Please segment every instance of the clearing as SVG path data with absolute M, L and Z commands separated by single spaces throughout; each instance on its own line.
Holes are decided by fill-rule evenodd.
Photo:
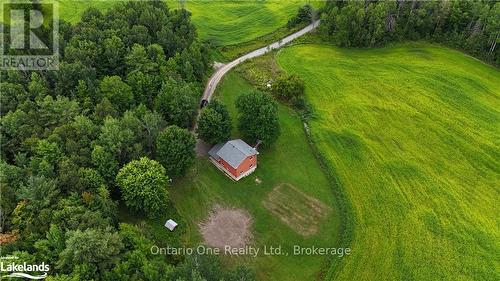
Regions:
M 260 151 L 258 168 L 253 174 L 237 182 L 230 180 L 205 158 L 198 158 L 186 177 L 178 181 L 169 190 L 171 198 L 179 212 L 187 222 L 186 236 L 182 239 L 191 246 L 196 245 L 204 240 L 200 233 L 199 223 L 207 220 L 215 204 L 245 210 L 252 218 L 252 246 L 261 248 L 265 246 L 280 246 L 291 253 L 294 244 L 306 247 L 337 247 L 340 221 L 332 188 L 308 144 L 300 119 L 294 111 L 280 104 L 279 111 L 282 134 L 274 146 Z M 298 233 L 287 225 L 277 216 L 261 205 L 273 188 L 284 182 L 288 183 L 310 198 L 320 199 L 323 203 L 331 208 L 329 215 L 323 218 L 316 233 L 306 237 Z M 327 268 L 330 263 L 330 257 L 322 256 L 290 256 L 268 256 L 260 255 L 256 258 L 250 257 L 223 257 L 224 264 L 231 266 L 243 263 L 255 268 L 259 280 L 277 280 L 281 281 L 312 280 L 317 279 L 322 269 Z M 227 74 L 217 88 L 216 97 L 226 104 L 236 126 L 236 110 L 233 102 L 239 94 L 252 90 L 252 86 L 238 74 L 236 69 Z M 234 138 L 239 135 L 234 125 Z
M 337 174 L 355 214 L 352 254 L 337 270 L 330 268 L 331 276 L 343 280 L 500 280 L 498 260 L 500 234 L 498 219 L 498 200 L 500 193 L 500 74 L 499 70 L 456 51 L 434 45 L 421 43 L 407 43 L 379 49 L 339 49 L 324 45 L 298 45 L 284 49 L 277 56 L 279 65 L 287 71 L 298 74 L 306 82 L 306 98 L 314 108 L 316 117 L 310 121 L 311 134 L 315 143 L 328 162 L 333 172 Z

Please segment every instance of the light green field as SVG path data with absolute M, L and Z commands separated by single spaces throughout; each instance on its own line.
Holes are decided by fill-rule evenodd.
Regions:
M 39 2 L 53 3 L 57 4 L 57 11 L 59 19 L 75 24 L 80 20 L 83 13 L 87 8 L 94 7 L 98 9 L 104 13 L 108 9 L 118 2 L 121 1 L 113 0 L 50 0 L 48 1 L 42 0 Z M 4 21 L 3 14 L 3 7 L 4 3 L 13 3 L 17 1 L 9 0 L 0 0 L 0 18 L 0 22 Z
M 204 40 L 208 40 L 219 46 L 224 45 L 232 45 L 250 41 L 270 33 L 285 25 L 289 19 L 297 13 L 298 8 L 308 2 L 317 7 L 323 5 L 324 1 L 320 0 L 306 1 L 308 0 L 270 0 L 266 1 L 250 0 L 185 0 L 185 6 L 192 14 L 192 18 L 193 22 L 197 28 L 200 36 Z M 56 0 L 59 6 L 59 15 L 61 19 L 74 23 L 79 21 L 83 12 L 90 7 L 94 7 L 104 12 L 115 4 L 118 0 Z M 175 0 L 166 0 L 170 9 L 178 9 L 180 5 L 179 1 Z M 1 0 L 2 3 L 7 1 Z
M 232 45 L 249 41 L 272 32 L 280 27 L 285 26 L 288 20 L 296 14 L 299 7 L 308 2 L 304 0 L 285 0 L 281 1 L 277 0 L 265 1 L 220 1 L 195 0 L 186 2 L 186 7 L 192 14 L 193 21 L 197 27 L 199 34 L 203 39 L 208 40 L 217 45 Z M 317 1 L 311 1 L 316 7 L 321 3 Z
M 275 280 L 280 281 L 313 280 L 318 277 L 322 268 L 328 268 L 329 258 L 322 256 L 292 256 L 293 244 L 306 246 L 335 247 L 338 237 L 339 217 L 331 187 L 309 147 L 300 120 L 292 110 L 280 105 L 279 112 L 282 134 L 273 148 L 260 150 L 257 169 L 252 175 L 237 182 L 233 182 L 219 171 L 206 159 L 199 159 L 186 177 L 171 188 L 170 193 L 173 201 L 180 213 L 188 222 L 186 241 L 189 245 L 195 245 L 202 241 L 197 224 L 206 218 L 213 206 L 217 204 L 246 209 L 252 216 L 254 221 L 252 227 L 254 239 L 251 245 L 257 247 L 282 245 L 283 249 L 289 251 L 289 256 L 260 256 L 255 259 L 250 257 L 238 258 L 223 258 L 224 262 L 230 266 L 241 262 L 255 268 L 259 280 Z M 280 220 L 277 216 L 267 209 L 286 202 L 286 209 L 298 212 L 308 218 L 314 218 L 319 214 L 311 214 L 311 210 L 304 209 L 304 202 L 313 198 L 319 200 L 328 208 L 323 210 L 326 215 L 319 220 L 309 221 L 318 227 L 317 233 L 306 237 Z M 217 95 L 230 107 L 231 114 L 235 117 L 234 99 L 240 94 L 253 89 L 247 82 L 235 73 L 230 73 L 219 87 Z M 274 188 L 286 182 L 300 191 L 293 191 L 288 185 L 272 194 L 277 200 L 270 203 L 266 200 Z M 263 182 L 255 183 L 257 177 Z
M 80 19 L 84 11 L 89 8 L 93 7 L 98 9 L 104 13 L 108 9 L 110 8 L 119 1 L 109 0 L 90 0 L 84 1 L 76 0 L 78 1 L 72 0 L 57 0 L 59 7 L 59 13 L 60 19 L 62 19 L 72 23 L 77 23 Z
M 500 71 L 455 51 L 435 46 L 416 43 L 374 50 L 347 50 L 318 45 L 299 45 L 285 49 L 278 56 L 278 64 L 287 71 L 300 75 L 306 82 L 306 96 L 316 110 L 317 118 L 310 122 L 313 139 L 339 178 L 355 213 L 354 232 L 352 247 L 353 255 L 343 261 L 340 268 L 331 270 L 331 276 L 338 280 L 500 280 L 500 231 L 498 221 L 500 189 Z

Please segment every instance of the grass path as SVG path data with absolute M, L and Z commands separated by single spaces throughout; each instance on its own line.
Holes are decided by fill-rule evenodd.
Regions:
M 310 122 L 312 135 L 320 151 L 334 168 L 353 206 L 356 217 L 351 257 L 344 260 L 341 269 L 331 271 L 337 280 L 500 280 L 500 230 L 498 221 L 500 190 L 500 71 L 455 51 L 435 46 L 422 44 L 407 44 L 388 48 L 365 50 L 348 50 L 319 45 L 300 45 L 285 49 L 278 56 L 278 64 L 287 71 L 299 74 L 306 82 L 306 96 L 315 109 L 317 118 Z
M 233 182 L 218 170 L 205 158 L 197 160 L 194 167 L 185 178 L 175 184 L 170 191 L 171 197 L 176 207 L 188 223 L 186 243 L 193 246 L 202 241 L 197 224 L 206 218 L 214 204 L 245 209 L 252 215 L 254 222 L 252 229 L 254 236 L 253 246 L 257 247 L 282 245 L 283 249 L 291 252 L 289 256 L 260 256 L 255 259 L 250 257 L 224 257 L 224 262 L 229 266 L 240 263 L 245 263 L 255 268 L 259 280 L 293 281 L 300 280 L 315 280 L 323 267 L 327 267 L 330 261 L 326 256 L 292 256 L 293 245 L 325 247 L 335 247 L 337 242 L 339 222 L 339 217 L 331 187 L 307 143 L 300 119 L 292 109 L 279 105 L 280 123 L 282 127 L 282 134 L 274 146 L 267 149 L 261 149 L 258 159 L 258 168 L 252 175 L 237 182 Z M 280 194 L 286 196 L 289 212 L 299 212 L 312 200 L 318 200 L 325 205 L 324 215 L 313 215 L 321 220 L 311 227 L 317 228 L 317 232 L 308 236 L 299 235 L 300 229 L 293 223 L 299 221 L 294 214 L 284 218 L 290 220 L 290 225 L 264 206 L 270 196 L 277 200 L 272 204 L 282 204 Z M 236 118 L 235 99 L 240 94 L 253 89 L 251 85 L 237 74 L 232 72 L 225 77 L 216 94 L 228 107 L 235 123 Z M 288 188 L 271 193 L 277 187 L 286 182 L 301 192 L 297 192 Z M 258 184 L 254 181 L 257 177 L 263 182 Z M 235 128 L 232 135 L 239 135 Z

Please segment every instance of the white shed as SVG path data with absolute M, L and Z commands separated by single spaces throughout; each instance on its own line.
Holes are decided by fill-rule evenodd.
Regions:
M 170 219 L 166 221 L 165 226 L 167 228 L 171 231 L 173 231 L 177 226 L 178 225 L 174 220 Z

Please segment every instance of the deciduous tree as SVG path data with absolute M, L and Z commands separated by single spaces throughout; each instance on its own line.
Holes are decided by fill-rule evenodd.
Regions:
M 230 137 L 232 128 L 231 119 L 228 112 L 226 107 L 221 103 L 217 100 L 213 100 L 204 108 L 198 121 L 198 125 L 197 132 L 199 137 L 208 143 L 213 144 L 225 141 Z
M 270 95 L 259 91 L 253 91 L 239 96 L 236 101 L 236 107 L 238 110 L 238 127 L 244 138 L 251 142 L 262 141 L 263 145 L 271 145 L 276 141 L 280 133 L 280 126 L 278 116 L 278 106 L 277 104 Z
M 157 160 L 165 167 L 167 174 L 171 177 L 179 176 L 184 174 L 189 166 L 193 163 L 195 156 L 195 152 L 194 150 L 196 142 L 195 137 L 190 132 L 185 129 L 182 129 L 174 125 L 168 127 L 162 132 L 159 135 L 156 142 L 157 152 Z
M 129 109 L 133 106 L 134 102 L 132 91 L 129 85 L 122 81 L 119 76 L 105 76 L 101 82 L 100 87 L 100 91 L 102 96 L 107 98 L 119 111 L 123 112 Z
M 131 210 L 144 213 L 149 217 L 155 217 L 161 214 L 167 203 L 168 197 L 167 184 L 168 186 L 168 179 L 165 168 L 156 161 L 144 157 L 138 160 L 134 160 L 121 168 L 116 178 L 116 182 L 120 189 L 125 203 Z

